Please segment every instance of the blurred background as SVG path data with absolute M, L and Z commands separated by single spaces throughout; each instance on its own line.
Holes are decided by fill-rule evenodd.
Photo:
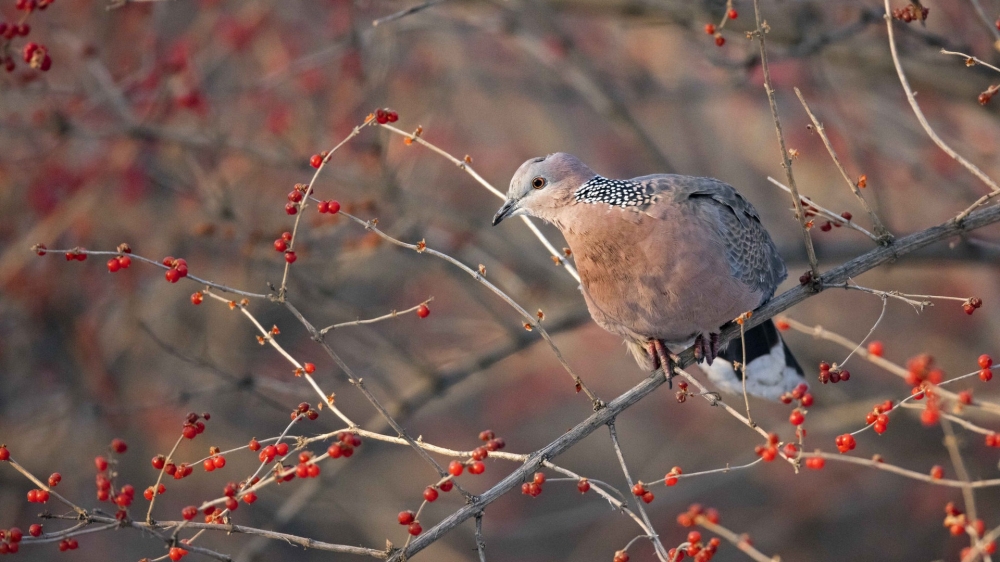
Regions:
M 316 397 L 272 348 L 259 346 L 246 319 L 213 302 L 191 306 L 195 283 L 166 284 L 161 270 L 140 264 L 111 275 L 100 258 L 68 263 L 59 255 L 37 258 L 29 247 L 113 249 L 123 241 L 146 257 L 184 256 L 193 274 L 257 293 L 280 281 L 284 262 L 271 243 L 293 223 L 283 208 L 292 185 L 310 179 L 309 156 L 336 144 L 377 107 L 391 107 L 404 131 L 423 126 L 423 137 L 472 165 L 502 191 L 522 160 L 556 151 L 573 152 L 604 176 L 624 178 L 665 171 L 717 177 L 737 187 L 755 204 L 789 264 L 789 288 L 807 268 L 789 198 L 765 179 L 783 175 L 755 46 L 744 35 L 753 25 L 752 2 L 737 0 L 720 48 L 703 27 L 720 21 L 727 7 L 722 0 L 453 0 L 373 27 L 373 21 L 420 3 L 416 0 L 131 2 L 110 11 L 102 2 L 60 0 L 30 16 L 31 34 L 4 42 L 17 67 L 0 77 L 0 438 L 36 474 L 62 473 L 60 492 L 86 507 L 113 508 L 95 500 L 93 458 L 116 436 L 128 441 L 120 480 L 143 490 L 157 478 L 148 459 L 170 449 L 189 410 L 213 414 L 205 434 L 180 446 L 178 457 L 188 461 L 281 432 L 294 405 Z M 302 221 L 288 297 L 318 326 L 382 315 L 433 298 L 430 314 L 335 330 L 327 339 L 414 436 L 454 449 L 473 449 L 479 430 L 494 429 L 512 452 L 533 452 L 587 416 L 591 409 L 535 332 L 526 332 L 513 309 L 441 259 L 389 246 L 342 217 L 318 214 L 311 206 Z M 763 0 L 774 85 L 800 191 L 870 227 L 791 90 L 800 87 L 852 176 L 867 175 L 866 195 L 893 233 L 904 235 L 949 219 L 985 192 L 984 185 L 931 144 L 908 106 L 892 64 L 879 1 Z M 318 193 L 407 242 L 422 240 L 476 268 L 530 311 L 539 309 L 567 360 L 601 397 L 614 398 L 644 378 L 620 341 L 591 323 L 575 283 L 519 221 L 488 226 L 501 201 L 439 155 L 382 130 L 369 127 L 335 154 L 316 185 Z M 724 526 L 751 534 L 758 549 L 786 560 L 955 560 L 968 539 L 952 538 L 942 523 L 944 503 L 960 500 L 960 492 L 837 462 L 796 476 L 785 462 L 658 487 L 649 514 L 668 548 L 687 536 L 674 520 L 692 501 L 719 508 Z M 979 353 L 999 354 L 1000 228 L 992 227 L 926 249 L 855 280 L 876 289 L 983 298 L 985 307 L 968 317 L 958 301 L 942 301 L 921 313 L 894 301 L 874 334 L 893 362 L 930 352 L 949 376 L 974 371 Z M 352 459 L 324 464 L 322 478 L 265 489 L 256 505 L 235 512 L 234 522 L 335 542 L 380 548 L 406 539 L 395 513 L 416 507 L 435 474 L 407 447 L 367 441 Z M 954 148 L 995 178 L 1000 177 L 998 100 L 981 107 L 976 97 L 1000 77 L 938 52 L 943 46 L 996 62 L 998 0 L 927 2 L 929 20 L 896 27 L 903 65 L 933 126 Z M 483 525 L 489 561 L 610 560 L 640 529 L 592 493 L 581 497 L 572 483 L 550 483 L 538 499 L 511 493 L 488 507 Z M 751 462 L 758 435 L 700 399 L 680 404 L 665 387 L 619 417 L 619 436 L 634 476 L 655 481 L 676 464 L 691 472 Z M 860 428 L 874 403 L 910 395 L 901 379 L 854 358 L 848 384 L 814 385 L 806 445 L 832 451 L 834 436 Z M 255 301 L 250 308 L 297 358 L 318 364 L 317 379 L 346 414 L 374 431 L 387 429 L 374 411 L 283 308 Z M 855 452 L 923 472 L 938 463 L 954 476 L 939 427 L 925 428 L 910 411 L 896 415 L 886 435 L 862 434 Z M 861 341 L 879 316 L 882 301 L 870 294 L 830 290 L 792 309 L 787 316 Z M 162 543 L 130 530 L 79 536 L 80 550 L 61 555 L 54 544 L 21 548 L 23 560 L 133 560 L 165 554 Z M 226 469 L 168 484 L 153 517 L 169 520 L 256 469 L 256 454 L 229 454 Z M 242 536 L 208 533 L 198 543 L 246 561 L 355 559 Z M 605 430 L 596 432 L 556 461 L 579 473 L 627 489 Z M 23 501 L 30 482 L 0 465 L 0 528 L 33 523 L 40 507 Z M 823 270 L 871 249 L 874 243 L 853 230 L 812 231 Z M 847 350 L 791 332 L 785 336 L 813 382 L 819 361 L 843 361 Z M 444 562 L 476 557 L 471 520 L 418 556 Z M 972 478 L 997 478 L 998 456 L 977 433 L 958 434 Z M 788 406 L 751 400 L 755 420 L 789 438 Z M 461 478 L 472 492 L 486 490 L 515 466 L 491 459 L 483 476 Z M 53 62 L 47 73 L 30 69 L 19 56 L 27 40 L 45 44 Z M 421 517 L 425 530 L 462 505 L 454 492 L 431 504 Z M 977 492 L 980 515 L 991 529 L 1000 523 L 1000 491 Z M 310 436 L 341 427 L 325 412 L 295 431 Z M 972 378 L 976 399 L 999 398 L 997 389 Z M 654 559 L 649 542 L 636 541 L 632 560 Z M 2 0 L 3 20 L 19 21 L 14 0 Z M 723 545 L 715 560 L 745 560 L 734 547 Z M 969 418 L 996 431 L 1000 423 L 970 409 Z M 556 230 L 542 227 L 558 249 L 565 245 Z M 131 512 L 142 519 L 147 503 L 139 499 Z

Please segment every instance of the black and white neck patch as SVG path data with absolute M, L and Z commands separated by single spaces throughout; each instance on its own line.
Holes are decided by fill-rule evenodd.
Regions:
M 645 187 L 638 182 L 627 180 L 608 179 L 601 176 L 595 176 L 583 184 L 574 192 L 575 201 L 591 204 L 602 203 L 623 208 L 649 205 L 652 201 L 652 195 L 648 193 Z

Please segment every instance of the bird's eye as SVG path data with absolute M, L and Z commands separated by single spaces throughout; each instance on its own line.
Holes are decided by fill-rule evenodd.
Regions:
M 546 180 L 542 177 L 535 177 L 532 181 L 532 187 L 535 189 L 539 189 L 543 188 L 546 184 Z

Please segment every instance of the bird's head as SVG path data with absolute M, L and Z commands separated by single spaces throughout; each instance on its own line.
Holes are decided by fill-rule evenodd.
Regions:
M 556 213 L 573 201 L 573 194 L 582 184 L 596 175 L 593 171 L 574 156 L 566 153 L 555 153 L 547 156 L 530 159 L 522 164 L 512 178 L 505 203 L 495 215 L 492 223 L 494 227 L 507 217 L 519 215 L 528 215 L 551 221 L 556 218 Z

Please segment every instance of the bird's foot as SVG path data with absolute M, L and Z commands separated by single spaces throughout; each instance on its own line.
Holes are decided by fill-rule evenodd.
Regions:
M 705 362 L 710 366 L 718 354 L 719 348 L 719 333 L 710 333 L 708 338 L 705 338 L 703 334 L 699 334 L 696 338 L 694 344 L 694 355 L 696 362 L 700 363 Z
M 650 343 L 654 351 L 654 355 L 663 371 L 668 383 L 668 387 L 672 389 L 672 379 L 674 375 L 674 368 L 675 358 L 666 348 L 662 340 L 654 339 Z

